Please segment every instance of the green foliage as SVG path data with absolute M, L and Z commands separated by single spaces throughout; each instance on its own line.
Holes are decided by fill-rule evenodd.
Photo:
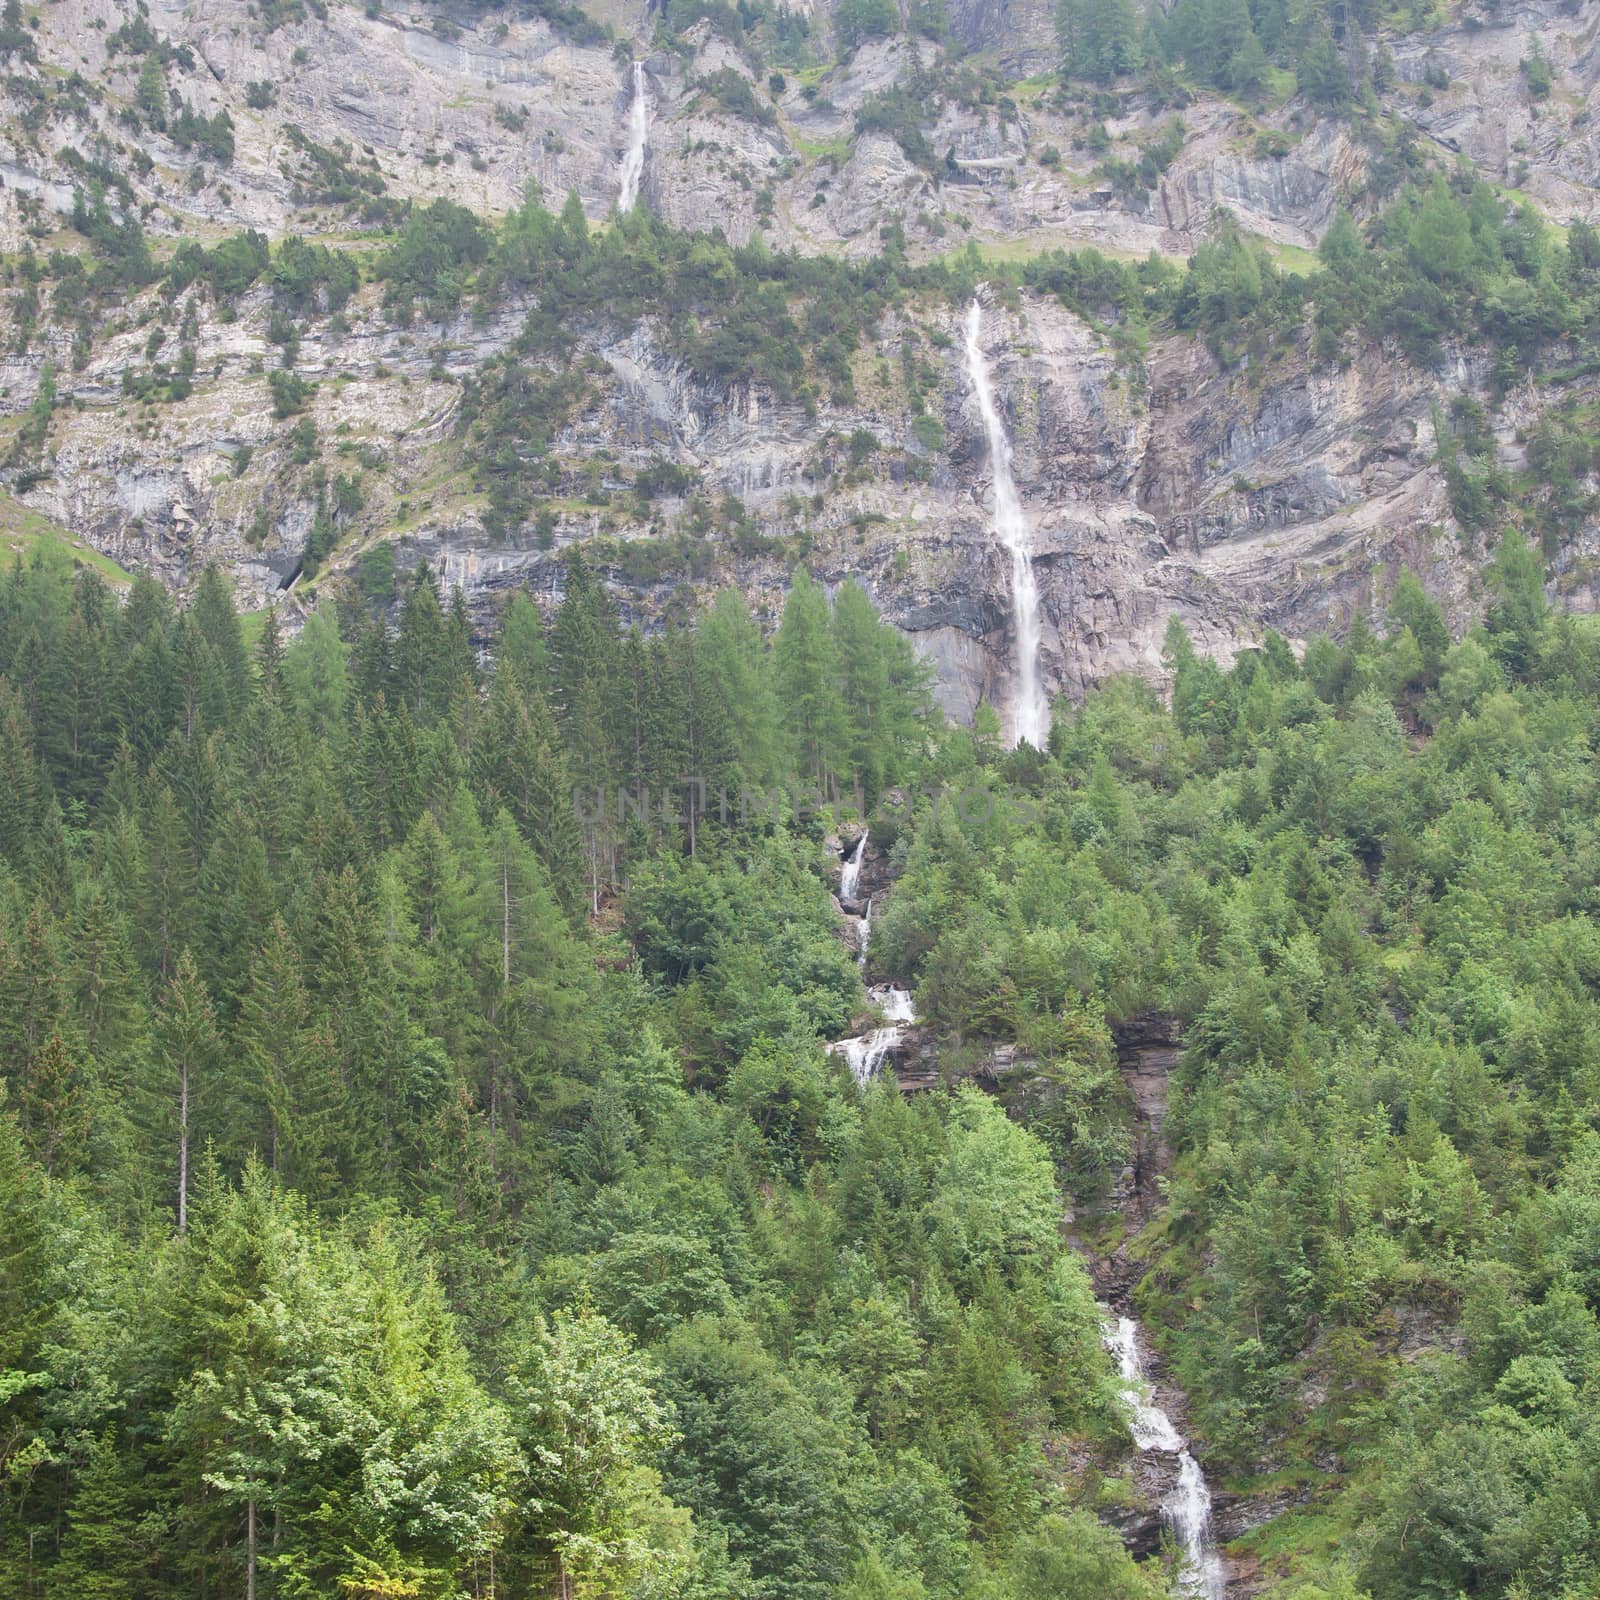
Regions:
M 272 399 L 274 416 L 280 420 L 294 416 L 304 411 L 307 402 L 314 389 L 314 385 L 296 374 L 280 369 L 274 369 L 268 373 L 268 385 Z
M 712 102 L 714 106 L 762 126 L 776 126 L 777 112 L 771 105 L 757 100 L 750 81 L 732 67 L 722 67 L 693 81 L 699 95 Z
M 841 44 L 847 52 L 866 40 L 888 36 L 898 30 L 899 16 L 891 0 L 841 0 L 834 12 L 834 28 Z
M 350 146 L 340 139 L 330 148 L 310 139 L 296 124 L 284 124 L 283 132 L 299 159 L 296 163 L 283 162 L 285 173 L 292 181 L 291 196 L 296 206 L 321 205 L 356 207 L 364 221 L 380 221 L 389 218 L 391 208 L 383 198 L 388 189 L 374 156 L 358 160 Z
M 218 302 L 234 298 L 252 286 L 268 268 L 270 250 L 266 236 L 254 230 L 242 230 L 209 250 L 187 241 L 178 247 L 168 268 L 167 281 L 171 294 L 180 295 L 195 282 L 204 281 L 213 300 Z
M 650 641 L 623 632 L 600 578 L 574 557 L 548 627 L 525 596 L 507 607 L 486 684 L 464 607 L 421 569 L 403 580 L 397 631 L 318 608 L 286 649 L 269 613 L 252 661 L 226 583 L 206 574 L 183 610 L 145 579 L 117 607 L 91 577 L 18 564 L 0 583 L 0 1392 L 7 1491 L 0 1569 L 44 1594 L 462 1594 L 491 1566 L 507 1593 L 830 1596 L 845 1586 L 952 1598 L 1003 1572 L 1021 1588 L 1079 1560 L 1131 1595 L 1135 1569 L 1079 1521 L 1070 1540 L 1040 1519 L 1054 1492 L 1046 1442 L 1119 1436 L 1092 1289 L 1063 1239 L 1047 1150 L 984 1097 L 862 1095 L 820 1042 L 844 1033 L 864 1002 L 860 974 L 837 932 L 818 820 L 785 796 L 745 814 L 738 789 L 792 773 L 785 695 L 834 705 L 837 787 L 910 781 L 939 729 L 907 650 L 853 585 L 833 598 L 800 577 L 781 651 L 729 593 L 696 625 Z M 396 581 L 391 554 L 366 587 L 385 599 Z M 711 792 L 690 803 L 683 774 L 703 774 Z M 579 780 L 612 798 L 573 806 Z M 63 804 L 85 842 L 64 848 Z
M 225 109 L 209 117 L 198 114 L 180 101 L 175 115 L 170 119 L 167 130 L 174 143 L 184 149 L 194 149 L 221 167 L 231 165 L 234 153 L 233 121 Z
M 1143 60 L 1139 20 L 1130 0 L 1062 0 L 1056 16 L 1065 74 L 1104 84 L 1138 69 Z
M 1544 54 L 1540 40 L 1534 35 L 1529 53 L 1519 64 L 1530 99 L 1541 100 L 1548 97 L 1553 87 L 1553 73 L 1548 59 Z
M 457 309 L 475 268 L 488 258 L 490 243 L 475 215 L 449 200 L 437 199 L 424 209 L 410 213 L 395 243 L 380 258 L 374 270 L 376 277 L 387 284 L 385 304 L 403 320 L 409 320 L 414 302 L 423 300 L 430 315 L 438 318 Z

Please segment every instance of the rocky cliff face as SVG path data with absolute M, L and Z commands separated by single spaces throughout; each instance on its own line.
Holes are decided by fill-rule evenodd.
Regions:
M 326 199 L 315 167 L 330 154 L 390 203 L 447 196 L 489 217 L 507 211 L 535 181 L 553 201 L 573 189 L 597 223 L 615 202 L 635 53 L 645 58 L 654 116 L 642 192 L 673 225 L 810 253 L 873 255 L 896 224 L 914 260 L 973 242 L 1014 255 L 1091 244 L 1122 255 L 1188 255 L 1224 210 L 1273 247 L 1312 248 L 1341 204 L 1357 204 L 1369 154 L 1344 121 L 1318 119 L 1297 102 L 1258 116 L 1215 97 L 1184 108 L 1181 146 L 1152 189 L 1122 195 L 1099 175 L 1090 115 L 1029 78 L 1054 64 L 1053 9 L 1024 0 L 956 0 L 949 32 L 1008 93 L 967 90 L 941 44 L 906 36 L 867 43 L 831 67 L 828 12 L 811 14 L 814 69 L 774 77 L 701 22 L 671 50 L 649 45 L 655 21 L 633 0 L 595 9 L 617 38 L 585 45 L 513 10 L 458 22 L 387 5 L 251 6 L 240 0 L 152 0 L 147 25 L 167 50 L 171 103 L 233 118 L 235 154 L 224 167 L 134 117 L 144 49 L 113 48 L 131 13 L 113 0 L 56 0 L 34 17 L 37 61 L 15 58 L 0 94 L 0 243 L 9 252 L 84 249 L 68 220 L 88 162 L 120 179 L 157 250 L 246 227 L 316 238 L 371 259 L 358 216 Z M 1381 601 L 1400 563 L 1412 565 L 1459 619 L 1472 612 L 1477 556 L 1454 532 L 1432 436 L 1437 407 L 1486 378 L 1465 352 L 1425 372 L 1380 349 L 1341 369 L 1311 363 L 1307 339 L 1264 364 L 1227 373 L 1191 338 L 1167 334 L 1134 357 L 1047 296 L 991 301 L 983 326 L 1038 554 L 1049 684 L 1074 696 L 1115 670 L 1156 675 L 1167 616 L 1181 614 L 1201 647 L 1226 657 L 1270 626 L 1299 635 Z M 736 497 L 768 554 L 712 542 L 694 581 L 736 581 L 770 614 L 800 538 L 822 577 L 856 576 L 934 665 L 943 701 L 958 716 L 1009 693 L 1012 655 L 1008 568 L 989 534 L 989 462 L 961 353 L 958 307 L 914 302 L 886 315 L 856 364 L 853 400 L 784 403 L 758 385 L 711 383 L 674 360 L 652 324 L 578 329 L 589 396 L 554 445 L 564 464 L 604 487 L 662 460 L 687 468 L 707 495 Z M 20 421 L 50 364 L 61 397 L 38 466 L 13 470 L 8 518 L 42 513 L 128 567 L 148 567 L 181 588 L 205 561 L 222 561 L 256 602 L 311 599 L 295 575 L 319 502 L 289 422 L 273 415 L 264 375 L 279 362 L 265 287 L 228 308 L 192 299 L 195 372 L 189 398 L 155 405 L 123 384 L 178 313 L 159 287 L 132 296 L 87 339 L 47 311 L 32 330 L 9 302 L 0 407 Z M 306 330 L 297 353 L 325 475 L 361 463 L 362 507 L 339 522 L 333 581 L 380 540 L 460 583 L 485 623 L 509 587 L 554 595 L 566 546 L 594 540 L 628 614 L 649 623 L 675 602 L 687 574 L 668 565 L 643 577 L 627 549 L 680 526 L 685 501 L 553 498 L 545 529 L 488 535 L 459 421 L 464 384 L 514 344 L 532 299 L 512 300 L 488 316 L 396 325 L 369 284 L 343 313 Z M 1386 108 L 1565 221 L 1594 214 L 1600 149 L 1588 120 L 1600 79 L 1599 8 L 1537 2 L 1394 40 Z M 1133 157 L 1174 115 L 1133 94 L 1103 118 L 1112 153 Z M 857 118 L 893 90 L 914 102 L 928 157 Z M 1557 589 L 1575 607 L 1593 605 L 1591 529 L 1564 554 Z M 944 435 L 914 429 L 900 368 L 908 346 L 927 374 L 923 397 Z M 1530 392 L 1507 407 L 1501 458 L 1513 465 L 1543 402 Z M 1520 91 L 1519 64 L 1535 36 L 1552 67 L 1555 92 L 1537 104 Z M 740 115 L 707 80 L 746 84 Z M 847 459 L 848 440 L 873 437 L 864 460 Z

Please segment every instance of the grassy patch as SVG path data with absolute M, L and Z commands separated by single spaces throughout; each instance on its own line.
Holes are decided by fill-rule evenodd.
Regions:
M 1011 86 L 1011 95 L 1019 102 L 1037 100 L 1059 83 L 1059 75 L 1054 73 L 1044 73 L 1018 81 Z
M 1282 272 L 1304 276 L 1311 276 L 1323 270 L 1321 262 L 1314 252 L 1297 246 L 1260 239 L 1262 245 Z
M 131 583 L 131 575 L 119 565 L 41 514 L 23 505 L 4 490 L 0 490 L 0 551 L 8 561 L 16 556 L 28 561 L 36 556 L 48 564 L 81 565 L 95 571 L 109 584 L 120 586 Z
M 1261 1563 L 1263 1574 L 1279 1580 L 1295 1578 L 1312 1582 L 1331 1573 L 1342 1550 L 1347 1550 L 1362 1521 L 1354 1494 L 1337 1492 L 1319 1497 L 1304 1505 L 1294 1507 L 1228 1544 L 1229 1552 L 1236 1556 L 1254 1556 Z
M 843 135 L 824 140 L 811 139 L 791 129 L 790 136 L 794 148 L 808 160 L 814 162 L 830 158 L 842 166 L 849 159 L 852 149 L 852 139 Z

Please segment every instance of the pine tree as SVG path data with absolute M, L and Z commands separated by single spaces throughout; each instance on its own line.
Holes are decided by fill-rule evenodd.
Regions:
M 147 1543 L 134 1474 L 119 1452 L 114 1428 L 108 1427 L 90 1444 L 68 1512 L 61 1561 L 51 1576 L 51 1594 L 63 1600 L 141 1600 L 150 1593 L 149 1580 L 155 1553 Z
M 157 1143 L 157 1165 L 171 1173 L 177 1232 L 184 1233 L 187 1227 L 193 1153 L 210 1134 L 221 1130 L 223 1116 L 217 1077 L 223 1052 L 210 997 L 190 951 L 184 950 L 163 993 L 155 1016 L 154 1051 L 156 1074 L 146 1121 Z
M 400 700 L 419 727 L 428 727 L 448 707 L 447 694 L 449 644 L 444 616 L 431 571 L 425 563 L 416 570 L 404 602 L 395 647 L 396 688 Z
M 781 775 L 779 717 L 770 655 L 740 591 L 729 589 L 720 591 L 697 629 L 697 643 L 707 674 L 716 687 L 718 701 L 727 708 L 735 755 L 743 780 L 759 787 L 775 783 Z
M 1064 70 L 1068 75 L 1106 84 L 1127 73 L 1136 71 L 1142 62 L 1139 19 L 1131 0 L 1062 0 L 1058 12 L 1058 31 L 1063 51 Z
M 252 675 L 242 630 L 229 584 L 215 564 L 207 564 L 197 587 L 191 614 L 198 631 L 210 648 L 223 709 L 220 719 L 213 725 L 231 727 L 244 710 L 252 693 Z
M 836 661 L 827 598 L 802 567 L 796 570 L 774 646 L 778 695 L 797 773 L 803 773 L 825 794 L 831 791 L 839 766 L 845 732 L 843 707 L 839 696 Z

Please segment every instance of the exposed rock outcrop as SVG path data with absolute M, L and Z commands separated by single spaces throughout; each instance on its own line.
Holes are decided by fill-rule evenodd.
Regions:
M 312 180 L 313 146 L 370 179 L 387 204 L 446 196 L 492 216 L 517 204 L 531 180 L 555 203 L 570 188 L 597 221 L 613 206 L 631 88 L 630 54 L 644 59 L 653 107 L 645 202 L 676 225 L 795 249 L 867 256 L 898 225 L 915 260 L 969 239 L 1014 250 L 1089 244 L 1126 254 L 1190 252 L 1224 211 L 1276 247 L 1314 246 L 1340 203 L 1359 205 L 1371 154 L 1349 123 L 1293 105 L 1254 116 L 1215 96 L 1184 107 L 1182 146 L 1150 190 L 1120 191 L 1099 169 L 1097 116 L 1115 154 L 1129 159 L 1167 127 L 1173 111 L 1131 92 L 1094 114 L 1035 79 L 1000 97 L 961 90 L 932 39 L 869 40 L 825 72 L 771 76 L 703 20 L 672 50 L 651 50 L 643 0 L 597 6 L 623 42 L 578 42 L 539 19 L 499 13 L 460 27 L 380 6 L 279 7 L 284 25 L 269 28 L 248 0 L 154 0 L 149 25 L 175 48 L 167 70 L 172 103 L 232 117 L 236 153 L 224 169 L 132 116 L 140 50 L 111 48 L 128 10 L 112 0 L 58 0 L 39 15 L 37 64 L 19 59 L 0 91 L 0 245 L 46 248 L 85 180 L 76 149 L 111 163 L 156 242 L 249 226 L 358 244 L 359 212 L 323 203 Z M 701 581 L 739 583 L 768 617 L 779 605 L 797 540 L 828 582 L 855 576 L 933 667 L 941 700 L 958 717 L 1009 694 L 1013 662 L 1008 566 L 989 534 L 987 458 L 948 305 L 915 301 L 887 315 L 856 360 L 855 399 L 783 402 L 757 385 L 709 382 L 672 358 L 651 324 L 576 329 L 590 395 L 553 445 L 573 479 L 597 462 L 602 506 L 576 493 L 551 501 L 544 526 L 490 534 L 460 425 L 465 383 L 515 344 L 528 301 L 443 321 L 395 325 L 371 285 L 341 315 L 306 329 L 295 355 L 327 473 L 362 461 L 362 509 L 341 514 L 330 568 L 347 572 L 378 539 L 460 583 L 485 628 L 509 588 L 555 598 L 567 545 L 593 540 L 627 616 L 651 624 L 680 591 L 683 572 L 625 558 L 630 544 L 679 526 L 686 502 L 663 496 L 643 512 L 621 496 L 635 470 L 664 459 L 687 469 L 708 497 L 734 497 L 772 554 L 718 546 Z M 1272 626 L 1297 637 L 1382 603 L 1400 563 L 1414 567 L 1459 623 L 1477 606 L 1477 551 L 1456 536 L 1432 437 L 1435 409 L 1489 375 L 1462 355 L 1428 373 L 1370 347 L 1345 368 L 1312 362 L 1308 335 L 1265 365 L 1224 372 L 1193 338 L 1167 334 L 1137 357 L 1047 297 L 990 307 L 984 333 L 1015 452 L 1015 476 L 1036 544 L 1048 686 L 1073 696 L 1122 669 L 1157 678 L 1168 615 L 1183 616 L 1200 648 L 1227 659 Z M 82 347 L 47 315 L 30 334 L 1 306 L 0 412 L 22 413 L 50 363 L 63 396 L 40 467 L 12 477 L 17 495 L 112 557 L 183 587 L 204 561 L 222 561 L 254 603 L 306 589 L 296 575 L 319 505 L 286 420 L 268 408 L 265 374 L 281 360 L 265 289 L 229 309 L 196 302 L 194 394 L 175 404 L 143 405 L 123 389 L 170 310 L 155 289 L 135 296 Z M 1595 213 L 1600 145 L 1587 113 L 1600 95 L 1596 9 L 1527 0 L 1481 25 L 1465 21 L 1387 41 L 1395 70 L 1382 101 L 1441 153 L 1460 152 L 1564 219 Z M 1012 79 L 1054 64 L 1054 9 L 1028 0 L 954 0 L 951 34 Z M 1558 555 L 1556 593 L 1570 607 L 1593 609 L 1600 528 L 1583 526 Z M 1543 407 L 1563 393 L 1530 389 L 1507 400 L 1501 459 L 1514 465 Z M 925 399 L 944 436 L 916 431 L 898 368 L 906 350 L 934 374 Z M 863 115 L 893 91 L 917 105 L 925 151 Z M 1537 38 L 1555 90 L 1534 104 L 1518 67 Z M 35 92 L 76 70 L 85 82 L 36 121 Z M 832 20 L 821 4 L 804 8 L 821 49 Z M 849 463 L 846 441 L 870 436 L 880 447 Z

